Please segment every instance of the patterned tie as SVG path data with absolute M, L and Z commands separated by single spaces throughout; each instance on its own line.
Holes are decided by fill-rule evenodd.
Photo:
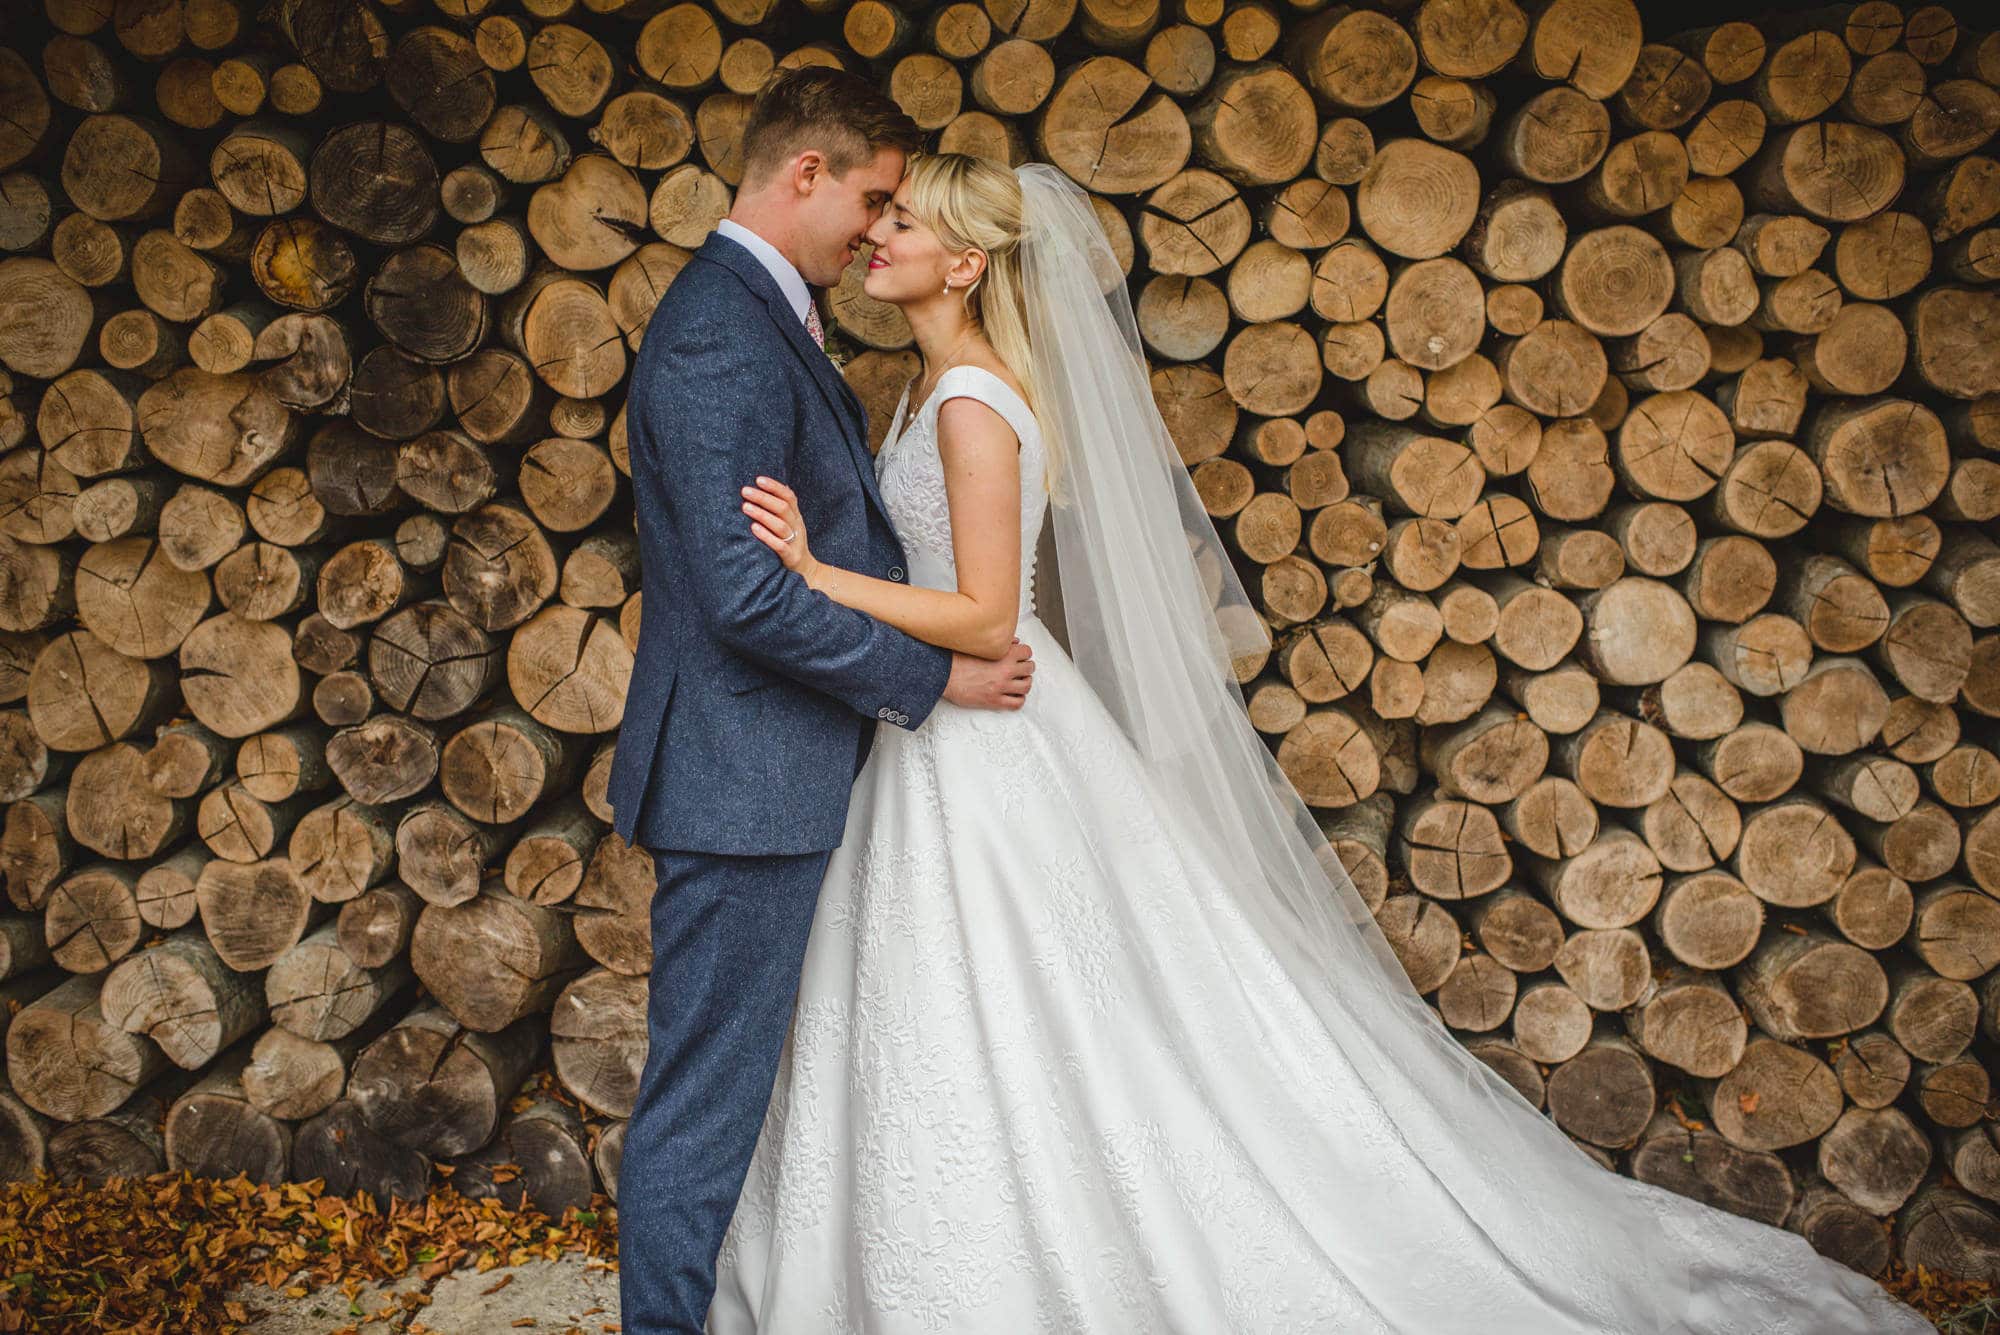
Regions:
M 807 330 L 823 351 L 825 344 L 824 333 L 819 317 L 816 305 L 809 297 L 808 307 L 805 317 L 805 325 Z

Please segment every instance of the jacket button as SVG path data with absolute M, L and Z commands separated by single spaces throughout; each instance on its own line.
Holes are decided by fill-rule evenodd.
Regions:
M 901 566 L 891 566 L 889 573 L 889 577 L 893 580 L 903 580 L 905 572 Z

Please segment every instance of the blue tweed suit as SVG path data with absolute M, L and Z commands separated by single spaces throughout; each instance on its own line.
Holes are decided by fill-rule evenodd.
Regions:
M 739 489 L 763 473 L 796 489 L 816 556 L 832 564 L 902 581 L 907 561 L 876 487 L 862 407 L 761 262 L 738 240 L 712 233 L 671 284 L 650 318 L 630 380 L 626 417 L 642 569 L 642 627 L 608 790 L 619 836 L 652 852 L 656 866 L 646 1062 L 626 1135 L 619 1184 L 622 1326 L 627 1335 L 697 1335 L 713 1292 L 715 1260 L 766 1111 L 821 880 L 845 827 L 849 794 L 880 721 L 915 729 L 942 696 L 952 655 L 812 591 L 752 534 Z

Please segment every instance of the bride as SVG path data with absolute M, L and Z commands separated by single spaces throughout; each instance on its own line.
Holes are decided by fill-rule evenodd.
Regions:
M 937 644 L 989 656 L 1018 635 L 1040 667 L 1018 711 L 976 711 L 940 703 L 921 730 L 880 727 L 819 895 L 793 1021 L 742 1195 L 719 1255 L 711 1333 L 1314 1333 L 1928 1332 L 1922 1317 L 1797 1235 L 1605 1170 L 1451 1034 L 1413 988 L 1310 815 L 1246 720 L 1230 657 L 1269 645 L 1155 407 L 1122 276 L 1084 193 L 1056 169 L 944 153 L 917 158 L 875 227 L 866 291 L 907 311 L 930 373 L 901 402 L 875 466 L 912 570 L 905 586 L 816 561 L 792 491 L 772 481 L 744 491 L 756 535 L 825 595 Z M 1053 569 L 1035 568 L 1045 513 L 1054 533 Z M 1059 599 L 1066 646 L 1037 612 Z

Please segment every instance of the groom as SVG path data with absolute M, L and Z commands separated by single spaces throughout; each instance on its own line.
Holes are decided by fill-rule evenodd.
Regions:
M 905 580 L 905 557 L 877 491 L 862 407 L 826 354 L 808 284 L 835 285 L 899 182 L 920 132 L 896 105 L 858 76 L 811 66 L 781 74 L 758 97 L 743 132 L 741 184 L 733 209 L 672 282 L 650 318 L 630 382 L 626 413 L 642 568 L 642 628 L 608 790 L 619 836 L 651 852 L 656 866 L 646 1059 L 619 1169 L 622 1328 L 626 1335 L 700 1335 L 713 1292 L 716 1260 L 767 1108 L 823 873 L 847 822 L 848 797 L 881 721 L 915 730 L 940 698 L 971 708 L 1018 709 L 1033 669 L 1025 644 L 990 662 L 929 645 L 811 590 L 753 535 L 740 492 L 761 474 L 791 484 L 811 518 L 813 549 L 831 564 Z

